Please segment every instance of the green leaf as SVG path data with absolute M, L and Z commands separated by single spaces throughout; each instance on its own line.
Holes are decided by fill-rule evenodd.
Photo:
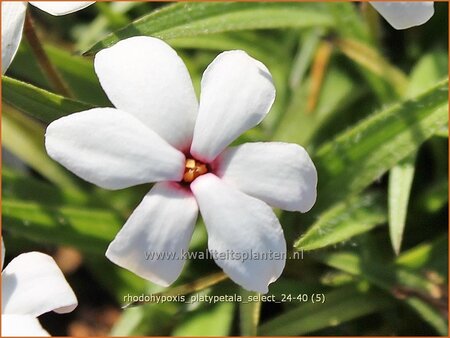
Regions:
M 92 104 L 102 106 L 110 105 L 109 101 L 106 96 L 100 85 L 94 70 L 94 65 L 91 59 L 74 55 L 64 50 L 59 46 L 55 47 L 50 45 L 45 45 L 44 48 L 50 60 L 70 88 L 75 97 L 80 100 Z M 42 88 L 51 90 L 47 80 L 36 61 L 34 55 L 26 43 L 22 43 L 21 47 L 16 55 L 12 64 L 8 70 L 8 74 L 15 78 L 18 78 Z
M 82 198 L 81 201 L 77 194 L 74 194 L 69 191 L 63 190 L 42 180 L 21 173 L 4 166 L 2 168 L 2 198 L 12 200 L 31 201 L 40 203 L 48 206 L 52 205 L 56 206 L 61 205 L 73 205 L 81 206 L 90 205 L 86 199 Z
M 338 2 L 330 6 L 329 10 L 333 17 L 336 23 L 336 28 L 339 32 L 342 37 L 355 39 L 362 42 L 370 43 L 371 41 L 369 30 L 358 10 L 358 7 L 351 2 Z
M 258 330 L 260 335 L 265 336 L 298 336 L 308 334 L 329 327 L 333 327 L 340 324 L 369 314 L 381 311 L 393 305 L 393 303 L 390 299 L 379 292 L 372 290 L 363 290 L 354 286 L 337 288 L 338 289 L 325 294 L 325 302 L 308 303 L 299 306 L 276 317 L 261 325 Z
M 152 36 L 163 39 L 170 39 L 182 37 L 189 37 L 231 31 L 290 27 L 303 28 L 317 26 L 329 27 L 333 24 L 332 18 L 320 4 L 310 3 L 262 3 L 204 2 L 202 3 L 180 3 L 164 7 L 139 19 L 122 29 L 111 34 L 93 46 L 87 53 L 92 54 L 121 40 L 132 36 L 143 35 Z
M 306 33 L 305 36 L 300 39 L 299 44 L 299 50 L 296 56 L 295 56 L 291 71 L 289 82 L 290 86 L 293 90 L 297 88 L 302 83 L 306 73 L 312 62 L 318 45 L 323 37 L 324 33 L 323 29 L 317 28 Z
M 448 236 L 446 233 L 430 242 L 422 243 L 404 252 L 396 259 L 395 264 L 404 267 L 410 268 L 420 272 L 426 269 L 429 272 L 437 273 L 446 281 L 448 278 Z
M 448 123 L 448 79 L 420 96 L 395 105 L 379 113 L 373 114 L 347 131 L 343 132 L 333 140 L 323 145 L 317 152 L 313 159 L 318 171 L 319 182 L 318 195 L 318 200 L 314 208 L 317 212 L 329 206 L 361 191 L 400 161 L 418 149 L 422 143 L 434 134 L 436 130 Z
M 173 336 L 187 336 L 191 337 L 210 336 L 225 336 L 229 335 L 233 317 L 234 307 L 234 303 L 230 302 L 220 302 L 210 306 L 206 307 L 190 313 L 188 317 L 178 323 L 175 329 L 171 334 Z
M 79 101 L 75 101 L 47 91 L 24 82 L 22 82 L 2 75 L 2 99 L 17 109 L 27 114 L 44 122 L 49 123 L 61 117 L 71 113 L 86 110 L 93 107 L 91 105 Z
M 240 324 L 240 332 L 241 336 L 257 336 L 257 328 L 259 323 L 261 306 L 261 301 L 249 302 L 245 300 L 250 296 L 252 297 L 258 295 L 258 293 L 241 289 L 241 296 L 244 301 L 239 304 Z
M 409 201 L 411 188 L 414 176 L 415 168 L 416 152 L 404 159 L 390 171 L 389 178 L 388 196 L 389 214 L 389 229 L 390 239 L 395 253 L 398 255 L 400 251 L 406 221 L 408 204 Z
M 424 191 L 422 196 L 420 196 L 419 203 L 425 210 L 426 212 L 430 213 L 434 213 L 440 210 L 445 207 L 448 203 L 448 189 L 449 185 L 448 182 L 448 178 L 444 178 L 439 180 L 435 183 L 431 185 Z
M 370 194 L 372 195 L 357 196 L 346 202 L 342 202 L 325 212 L 294 245 L 294 248 L 298 250 L 312 250 L 321 248 L 347 240 L 356 235 L 369 231 L 378 225 L 386 222 L 386 213 L 381 199 L 379 195 Z
M 444 78 L 448 73 L 448 56 L 446 52 L 441 50 L 437 50 L 430 53 L 425 54 L 417 63 L 414 67 L 411 72 L 407 93 L 406 92 L 407 97 L 411 97 L 416 96 L 428 90 L 434 86 L 436 82 Z
M 93 210 L 90 208 L 82 208 L 45 206 L 35 202 L 29 202 L 9 200 L 4 199 L 2 202 L 2 214 L 4 224 L 7 224 L 7 231 L 17 236 L 21 236 L 34 241 L 58 245 L 67 245 L 78 249 L 83 252 L 103 256 L 110 242 L 114 237 L 122 225 L 122 220 L 110 211 L 100 210 Z
M 33 120 L 3 103 L 2 120 L 2 134 L 3 146 L 47 179 L 63 189 L 68 191 L 79 200 L 87 200 L 88 197 L 80 187 L 79 181 L 71 176 L 59 165 L 50 158 L 46 153 L 44 143 L 44 129 L 42 125 Z
M 391 264 L 385 264 L 371 260 L 351 252 L 337 252 L 339 253 L 321 254 L 315 257 L 325 264 L 348 273 L 364 277 L 371 283 L 386 291 L 407 304 L 413 309 L 441 335 L 447 335 L 447 323 L 437 307 L 436 309 L 433 299 L 443 294 L 437 285 L 416 273 L 410 270 Z M 372 254 L 378 254 L 374 251 Z
M 167 40 L 170 45 L 175 48 L 192 49 L 196 49 L 216 51 L 232 50 L 237 49 L 246 51 L 252 56 L 265 63 L 268 62 L 274 63 L 281 58 L 285 57 L 285 49 L 280 48 L 279 41 L 271 37 L 265 37 L 264 35 L 251 31 L 246 31 L 244 32 L 229 32 L 225 33 L 204 35 L 192 37 L 185 37 L 169 39 Z M 264 39 L 264 45 L 260 41 Z
M 119 320 L 114 325 L 110 333 L 111 336 L 138 336 L 161 335 L 169 335 L 171 326 L 173 325 L 174 318 L 179 310 L 177 304 L 173 302 L 168 302 L 161 304 L 153 304 L 146 306 L 126 309 L 122 314 Z
M 312 113 L 306 113 L 306 106 L 309 84 L 309 79 L 307 79 L 296 88 L 292 99 L 288 107 L 274 133 L 273 139 L 278 141 L 295 142 L 304 145 L 308 145 L 315 134 L 324 123 L 332 117 L 357 99 L 361 97 L 362 91 L 345 72 L 331 64 L 326 73 L 316 108 Z
M 389 176 L 388 196 L 389 214 L 389 222 L 390 238 L 395 254 L 399 254 L 403 236 L 406 221 L 408 205 L 415 170 L 416 152 L 415 152 L 391 169 Z M 423 56 L 411 72 L 410 80 L 406 94 L 406 97 L 413 97 L 418 95 L 433 87 L 435 83 L 445 76 L 448 72 L 447 58 L 444 52 L 436 51 L 436 52 L 427 54 Z M 444 128 L 448 131 L 448 127 Z
M 353 39 L 337 39 L 335 43 L 343 54 L 359 65 L 373 74 L 387 81 L 399 97 L 405 92 L 408 81 L 406 77 L 401 70 L 388 62 L 383 56 L 379 54 L 377 50 L 373 48 L 369 45 Z

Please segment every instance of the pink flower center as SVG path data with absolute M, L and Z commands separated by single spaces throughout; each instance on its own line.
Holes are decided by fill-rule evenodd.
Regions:
M 208 173 L 208 169 L 207 165 L 202 162 L 199 161 L 191 158 L 187 158 L 186 161 L 184 174 L 182 182 L 186 183 L 190 183 L 196 179 L 198 177 L 207 173 Z

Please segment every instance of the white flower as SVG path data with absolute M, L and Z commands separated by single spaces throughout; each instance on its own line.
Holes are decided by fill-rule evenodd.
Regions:
M 36 317 L 42 314 L 53 310 L 58 313 L 65 313 L 73 311 L 77 305 L 77 301 L 76 297 L 53 258 L 45 254 L 37 252 L 30 252 L 18 256 L 11 261 L 2 272 L 2 303 L 1 332 L 2 336 L 47 336 L 49 335 L 42 327 Z M 5 250 L 2 242 L 2 266 L 3 268 Z
M 6 72 L 16 53 L 21 40 L 27 6 L 27 2 L 17 1 L 1 1 L 2 19 L 1 27 L 2 31 L 2 75 Z M 30 4 L 50 14 L 57 16 L 68 14 L 79 10 L 91 5 L 94 1 L 29 1 Z
M 220 54 L 204 72 L 201 84 L 201 97 L 199 106 L 186 67 L 174 50 L 163 41 L 148 37 L 135 37 L 121 41 L 114 46 L 100 51 L 95 58 L 95 69 L 104 90 L 116 108 L 96 108 L 64 117 L 50 124 L 46 133 L 46 149 L 51 157 L 82 178 L 103 188 L 118 189 L 144 183 L 157 182 L 133 213 L 107 250 L 106 256 L 115 263 L 165 287 L 177 279 L 184 264 L 184 257 L 172 258 L 166 256 L 147 260 L 146 253 L 177 254 L 187 251 L 199 209 L 207 226 L 209 251 L 221 254 L 223 259 L 216 257 L 216 263 L 237 283 L 250 290 L 268 292 L 268 285 L 279 277 L 285 265 L 286 244 L 280 223 L 269 205 L 287 210 L 306 212 L 313 206 L 316 198 L 317 172 L 306 151 L 298 145 L 282 143 L 249 143 L 232 148 L 224 149 L 243 132 L 259 124 L 268 112 L 275 98 L 275 91 L 270 73 L 265 66 L 242 51 L 231 51 Z M 250 260 L 223 258 L 232 251 L 242 256 L 250 250 L 263 254 L 276 253 L 282 259 Z
M 379 1 L 370 3 L 388 22 L 392 26 L 397 30 L 406 29 L 415 26 L 421 25 L 428 21 L 434 15 L 434 3 L 431 1 L 419 2 L 421 1 L 409 2 L 390 2 Z

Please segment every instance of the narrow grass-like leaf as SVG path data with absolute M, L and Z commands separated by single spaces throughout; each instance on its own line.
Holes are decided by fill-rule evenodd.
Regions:
M 27 114 L 44 122 L 49 123 L 56 119 L 74 112 L 79 112 L 93 107 L 89 104 L 78 101 L 75 101 L 39 88 L 27 83 L 4 76 L 2 76 L 2 99 L 17 109 Z
M 420 198 L 418 203 L 425 211 L 430 213 L 434 213 L 445 207 L 448 202 L 448 191 L 449 183 L 447 178 L 443 178 L 428 187 Z
M 389 174 L 388 198 L 389 226 L 390 239 L 395 253 L 399 254 L 405 226 L 410 195 L 415 170 L 416 152 L 404 159 L 398 164 L 392 168 Z M 427 54 L 420 59 L 416 66 L 412 70 L 406 94 L 407 97 L 413 97 L 418 95 L 433 87 L 435 83 L 445 76 L 448 72 L 447 60 L 445 54 L 438 50 L 432 53 Z
M 93 46 L 87 53 L 92 54 L 121 40 L 132 36 L 141 35 L 154 36 L 163 39 L 170 39 L 182 37 L 187 37 L 231 31 L 256 29 L 283 28 L 291 27 L 302 28 L 317 26 L 328 27 L 333 25 L 333 19 L 321 4 L 309 3 L 263 3 L 253 2 L 249 3 L 229 2 L 201 2 L 197 3 L 179 3 L 165 7 L 139 19 L 122 29 L 111 34 Z
M 27 238 L 31 240 L 57 245 L 67 245 L 76 248 L 85 253 L 94 254 L 103 256 L 109 243 L 114 237 L 122 225 L 122 220 L 110 211 L 104 210 L 95 210 L 84 208 L 58 207 L 49 207 L 33 202 L 26 202 L 10 200 L 2 200 L 2 211 L 3 221 L 7 226 L 7 231 L 13 234 Z
M 186 336 L 191 337 L 212 336 L 227 336 L 229 335 L 233 318 L 234 303 L 230 302 L 220 302 L 198 310 L 189 314 L 189 316 L 180 322 L 171 334 L 173 336 Z
M 109 101 L 102 89 L 94 70 L 92 59 L 74 55 L 64 50 L 59 46 L 45 45 L 45 50 L 51 61 L 70 88 L 72 92 L 77 99 L 91 104 L 104 106 L 109 105 Z M 24 42 L 17 53 L 11 66 L 8 70 L 8 74 L 15 78 L 18 78 L 44 89 L 51 89 L 46 78 L 43 74 L 35 59 L 34 55 Z
M 336 39 L 335 43 L 342 53 L 361 66 L 365 68 L 374 74 L 388 81 L 399 97 L 404 93 L 408 82 L 406 77 L 401 70 L 391 64 L 381 55 L 374 49 L 371 46 L 352 39 Z
M 351 2 L 337 2 L 330 6 L 329 10 L 334 19 L 336 23 L 336 28 L 339 32 L 341 36 L 347 38 L 354 39 L 368 43 L 370 43 L 370 36 L 368 27 L 365 23 L 356 6 Z
M 371 230 L 377 225 L 386 222 L 386 212 L 381 199 L 379 195 L 370 194 L 372 195 L 357 196 L 346 202 L 339 203 L 334 207 L 325 212 L 294 245 L 294 248 L 298 250 L 312 250 L 317 249 L 343 241 L 347 240 L 354 236 Z
M 111 336 L 137 336 L 164 335 L 169 336 L 171 327 L 172 327 L 175 317 L 179 311 L 179 308 L 175 302 L 168 302 L 161 304 L 154 304 L 147 306 L 126 309 L 122 314 L 119 320 L 114 325 L 110 333 Z
M 292 67 L 289 81 L 290 87 L 294 90 L 302 83 L 305 76 L 307 70 L 310 66 L 312 62 L 317 46 L 324 34 L 323 29 L 317 28 L 307 32 L 304 37 L 301 38 L 299 42 L 299 50 L 297 54 L 294 59 Z
M 398 266 L 382 264 L 378 262 L 371 261 L 367 261 L 357 254 L 352 252 L 337 252 L 339 253 L 322 254 L 316 257 L 325 264 L 348 273 L 366 278 L 370 282 L 403 301 L 411 307 L 441 335 L 447 335 L 447 320 L 443 317 L 440 306 L 436 304 L 436 300 L 443 295 L 438 285 L 414 272 Z
M 388 198 L 389 214 L 389 229 L 390 239 L 395 253 L 398 255 L 400 251 L 407 214 L 407 210 L 411 188 L 414 176 L 415 168 L 416 152 L 404 159 L 390 171 L 389 176 Z
M 90 205 L 85 198 L 80 199 L 78 194 L 74 194 L 69 191 L 61 189 L 49 183 L 19 172 L 3 166 L 2 169 L 2 197 L 11 200 L 32 201 L 49 206 L 52 205 L 56 206 L 68 204 L 74 206 Z
M 329 118 L 360 97 L 362 92 L 353 82 L 349 76 L 337 67 L 331 65 L 326 74 L 316 108 L 312 113 L 306 113 L 306 106 L 308 90 L 310 83 L 309 79 L 300 84 L 295 90 L 294 95 L 286 111 L 281 118 L 272 138 L 278 141 L 294 142 L 307 146 L 317 131 Z
M 340 134 L 333 140 L 325 144 L 319 149 L 314 157 L 319 176 L 318 199 L 314 210 L 318 211 L 361 191 L 400 161 L 418 149 L 421 144 L 435 133 L 439 128 L 448 123 L 448 79 L 424 94 L 391 107 L 379 113 L 373 114 L 352 128 Z
M 325 294 L 325 303 L 317 302 L 313 304 L 311 302 L 301 305 L 270 320 L 259 327 L 259 334 L 266 336 L 297 336 L 306 334 L 329 327 L 335 326 L 340 324 L 366 315 L 384 310 L 393 305 L 393 302 L 387 297 L 379 292 L 372 290 L 362 290 L 354 286 L 346 286 Z
M 424 242 L 404 252 L 396 259 L 395 264 L 400 266 L 405 267 L 419 271 L 426 269 L 430 272 L 437 273 L 446 281 L 448 278 L 448 235 L 446 234 L 437 238 L 430 242 Z
M 71 176 L 60 166 L 55 162 L 46 154 L 44 144 L 44 127 L 35 121 L 17 111 L 13 108 L 3 104 L 2 119 L 2 136 L 3 146 L 51 182 L 64 189 L 69 191 L 73 195 L 77 195 L 78 200 L 87 200 L 88 197 L 81 188 L 76 179 Z

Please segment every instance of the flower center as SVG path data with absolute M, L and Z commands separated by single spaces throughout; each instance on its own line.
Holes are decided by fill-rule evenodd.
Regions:
M 191 158 L 188 158 L 186 161 L 184 174 L 183 178 L 183 182 L 188 183 L 190 183 L 200 176 L 207 173 L 208 171 L 206 164 Z

